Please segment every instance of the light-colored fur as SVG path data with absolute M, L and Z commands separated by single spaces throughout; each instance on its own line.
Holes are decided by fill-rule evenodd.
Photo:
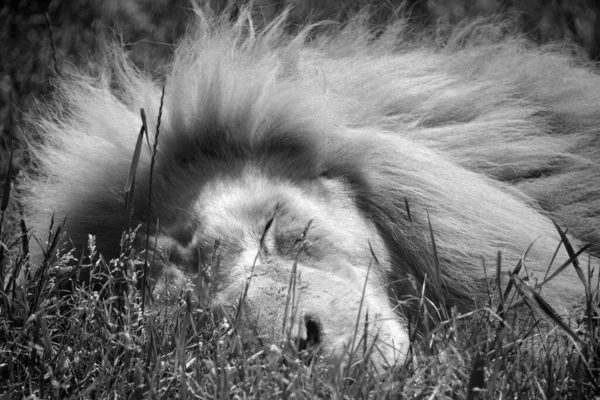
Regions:
M 530 245 L 534 243 L 524 262 L 529 273 L 541 280 L 560 241 L 549 215 L 576 237 L 593 243 L 598 252 L 600 197 L 600 78 L 592 69 L 576 65 L 561 53 L 532 47 L 516 39 L 489 40 L 493 27 L 481 35 L 458 35 L 446 46 L 436 47 L 427 40 L 404 40 L 402 22 L 375 37 L 360 21 L 336 33 L 311 35 L 309 29 L 288 37 L 280 19 L 263 34 L 254 33 L 244 13 L 236 22 L 199 16 L 197 32 L 186 36 L 166 74 L 165 97 L 154 176 L 152 210 L 146 210 L 150 156 L 145 145 L 137 176 L 134 222 L 158 219 L 164 260 L 190 272 L 205 264 L 218 239 L 220 260 L 214 304 L 235 305 L 253 270 L 245 310 L 247 331 L 277 339 L 282 327 L 287 287 L 294 262 L 298 262 L 299 317 L 318 322 L 324 354 L 338 358 L 352 342 L 365 280 L 365 296 L 361 319 L 369 312 L 369 336 L 378 338 L 377 362 L 402 360 L 409 346 L 405 320 L 396 305 L 415 293 L 410 279 L 419 283 L 435 274 L 430 219 L 442 273 L 442 292 L 429 294 L 462 309 L 477 307 L 485 291 L 485 278 L 494 276 L 498 251 L 502 252 L 504 271 L 512 270 Z M 65 229 L 77 247 L 86 243 L 88 233 L 96 234 L 99 250 L 110 256 L 117 255 L 124 212 L 124 188 L 140 123 L 139 108 L 145 108 L 153 137 L 159 110 L 161 84 L 137 72 L 118 51 L 112 55 L 112 78 L 64 77 L 57 90 L 57 107 L 43 109 L 34 122 L 43 140 L 30 146 L 39 168 L 22 186 L 27 194 L 28 218 L 34 233 L 44 239 L 51 213 L 59 220 L 68 216 Z M 580 299 L 584 288 L 571 267 L 544 287 L 542 291 L 561 313 Z M 569 259 L 561 246 L 555 266 Z

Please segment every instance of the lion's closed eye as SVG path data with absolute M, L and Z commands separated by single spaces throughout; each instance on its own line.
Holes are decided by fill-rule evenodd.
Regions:
M 282 217 L 280 221 L 277 221 L 274 227 L 274 244 L 278 253 L 283 256 L 296 257 L 305 254 L 315 256 L 314 252 L 318 250 L 315 242 L 316 234 L 311 228 L 312 223 L 303 221 L 301 219 L 290 221 L 290 218 Z

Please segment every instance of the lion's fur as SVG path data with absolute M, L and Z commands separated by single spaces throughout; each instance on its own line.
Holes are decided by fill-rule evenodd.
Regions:
M 171 237 L 185 247 L 194 241 L 198 222 L 192 215 L 208 187 L 223 186 L 235 204 L 238 179 L 259 190 L 285 193 L 296 200 L 309 193 L 292 189 L 315 179 L 332 180 L 333 192 L 348 200 L 345 207 L 355 208 L 382 243 L 360 230 L 347 229 L 358 240 L 373 240 L 374 251 L 383 265 L 376 278 L 396 300 L 414 292 L 406 278 L 410 274 L 419 282 L 435 273 L 431 236 L 433 232 L 441 269 L 444 301 L 463 308 L 472 307 L 485 291 L 484 278 L 493 276 L 499 251 L 506 271 L 512 269 L 533 242 L 524 264 L 541 279 L 560 241 L 549 215 L 578 239 L 592 242 L 592 251 L 599 252 L 600 172 L 600 76 L 555 49 L 533 47 L 516 38 L 490 39 L 493 26 L 485 34 L 458 34 L 444 47 L 427 38 L 404 40 L 402 23 L 390 25 L 384 33 L 374 34 L 360 21 L 334 33 L 311 36 L 309 28 L 288 37 L 281 18 L 262 34 L 252 31 L 244 13 L 235 23 L 199 15 L 197 31 L 182 41 L 166 74 L 165 95 L 155 171 L 153 209 L 149 215 L 146 197 L 150 164 L 148 152 L 142 158 L 136 180 L 135 220 L 158 220 L 164 236 Z M 95 233 L 100 251 L 115 257 L 125 212 L 123 190 L 140 124 L 139 109 L 144 107 L 153 137 L 159 110 L 161 84 L 136 71 L 118 50 L 111 55 L 111 76 L 62 78 L 56 93 L 58 107 L 43 109 L 33 123 L 43 140 L 30 146 L 38 168 L 23 184 L 32 231 L 43 238 L 51 215 L 66 219 L 66 231 L 78 247 L 86 243 L 88 233 Z M 570 306 L 584 289 L 570 268 L 547 285 L 553 305 Z M 229 218 L 218 210 L 223 199 L 216 195 L 210 218 Z M 554 266 L 568 258 L 562 249 Z

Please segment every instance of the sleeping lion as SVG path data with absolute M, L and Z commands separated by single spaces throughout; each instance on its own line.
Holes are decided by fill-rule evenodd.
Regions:
M 209 307 L 237 306 L 243 296 L 241 332 L 273 343 L 282 339 L 286 327 L 296 320 L 295 339 L 307 347 L 317 347 L 327 359 L 342 359 L 364 339 L 376 364 L 390 364 L 407 359 L 409 343 L 408 316 L 411 301 L 423 291 L 437 303 L 463 312 L 485 304 L 501 252 L 502 282 L 521 260 L 532 289 L 570 258 L 553 222 L 570 232 L 570 243 L 577 249 L 589 241 L 591 252 L 580 255 L 580 263 L 598 268 L 600 225 L 600 76 L 561 53 L 529 45 L 514 37 L 493 40 L 466 31 L 441 46 L 428 39 L 408 39 L 400 22 L 374 34 L 364 23 L 355 22 L 338 29 L 305 28 L 290 34 L 282 16 L 262 31 L 254 31 L 247 12 L 232 20 L 199 13 L 196 29 L 186 35 L 160 79 L 139 71 L 128 61 L 124 51 L 112 48 L 106 72 L 94 77 L 75 72 L 58 80 L 54 101 L 31 118 L 32 128 L 42 139 L 29 141 L 35 168 L 21 184 L 33 235 L 46 238 L 50 217 L 65 221 L 64 231 L 77 249 L 85 249 L 89 233 L 96 236 L 97 249 L 108 259 L 118 257 L 126 210 L 125 189 L 141 125 L 140 108 L 146 112 L 148 130 L 135 173 L 135 190 L 129 190 L 130 228 L 140 225 L 135 245 L 143 251 L 149 242 L 151 282 L 160 281 L 163 272 L 185 277 L 213 268 Z M 583 284 L 571 265 L 541 287 L 542 296 L 563 316 L 582 299 Z M 294 284 L 294 304 L 290 305 L 289 283 Z

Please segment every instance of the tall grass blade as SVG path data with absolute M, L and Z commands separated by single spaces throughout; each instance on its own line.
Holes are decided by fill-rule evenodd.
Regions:
M 432 251 L 432 260 L 434 269 L 430 272 L 432 272 L 432 280 L 436 293 L 439 294 L 440 308 L 441 313 L 444 319 L 448 319 L 448 314 L 442 288 L 443 281 L 442 276 L 441 267 L 438 254 L 434 233 L 431 222 L 429 214 L 427 215 Z
M 581 340 L 576 333 L 572 331 L 569 327 L 562 319 L 558 314 L 543 298 L 539 293 L 532 288 L 518 276 L 515 275 L 511 278 L 514 279 L 518 285 L 519 289 L 525 292 L 524 294 L 533 299 L 538 306 L 547 316 L 576 342 L 581 343 Z
M 14 148 L 10 153 L 7 169 L 3 190 L 2 199 L 0 205 L 0 211 L 4 212 L 7 208 L 9 203 L 11 188 L 11 183 L 12 179 L 11 178 L 13 174 L 13 163 L 12 163 L 14 152 Z M 0 234 L 1 232 L 1 223 L 0 225 Z
M 560 236 L 562 240 L 564 246 L 569 256 L 570 260 L 578 275 L 585 288 L 586 292 L 586 298 L 589 297 L 588 289 L 588 285 L 586 283 L 586 279 L 576 254 L 573 248 L 567 235 L 566 234 L 555 221 L 552 221 Z
M 148 195 L 148 212 L 146 224 L 147 227 L 146 232 L 145 255 L 144 257 L 143 272 L 141 279 L 141 288 L 142 286 L 141 295 L 142 305 L 141 310 L 143 314 L 145 310 L 146 291 L 148 272 L 148 260 L 150 232 L 150 226 L 153 195 L 153 177 L 160 132 L 160 129 L 164 104 L 165 91 L 165 87 L 163 84 L 161 95 L 156 129 L 151 157 L 151 161 L 149 174 Z M 143 130 L 147 132 L 148 131 L 146 122 L 145 113 L 142 112 L 142 116 Z
M 499 302 L 497 310 L 498 315 L 504 320 L 504 313 L 505 297 L 502 291 L 502 285 L 501 280 L 502 276 L 501 272 L 502 272 L 501 262 L 502 258 L 500 250 L 497 254 L 496 267 L 496 284 L 498 288 L 499 296 Z M 507 286 L 507 292 L 509 289 Z
M 557 269 L 538 285 L 538 287 L 543 287 L 544 284 L 553 279 L 557 276 L 566 268 L 576 260 L 577 260 L 580 255 L 586 252 L 590 246 L 589 244 L 584 246 L 578 251 L 573 254 L 569 259 L 560 266 Z M 588 289 L 588 285 L 584 283 L 587 281 L 585 279 L 581 281 L 585 284 L 586 296 L 589 296 Z
M 411 212 L 408 200 L 406 197 L 404 199 L 406 212 L 407 214 L 408 221 L 412 223 L 413 222 L 411 214 Z

